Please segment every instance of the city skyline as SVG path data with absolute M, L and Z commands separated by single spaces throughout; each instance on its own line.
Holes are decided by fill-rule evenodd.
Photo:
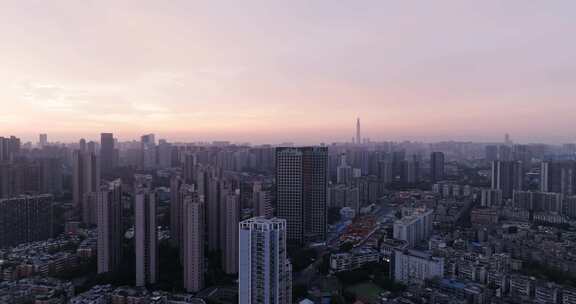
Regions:
M 4 44 L 0 79 L 5 85 L 0 90 L 0 123 L 4 131 L 35 142 L 39 133 L 49 133 L 49 139 L 70 142 L 84 136 L 96 140 L 101 132 L 113 132 L 122 140 L 153 132 L 173 141 L 233 140 L 255 142 L 292 142 L 306 144 L 349 140 L 354 137 L 353 118 L 362 117 L 362 135 L 375 141 L 405 139 L 431 141 L 450 139 L 492 142 L 500 140 L 505 132 L 511 133 L 518 142 L 562 143 L 575 141 L 569 131 L 573 124 L 571 115 L 576 109 L 572 87 L 576 81 L 576 45 L 568 39 L 575 22 L 570 13 L 576 6 L 573 2 L 529 3 L 522 1 L 484 1 L 473 5 L 452 1 L 429 3 L 375 1 L 348 3 L 294 1 L 274 4 L 258 1 L 242 4 L 139 1 L 118 3 L 107 1 L 89 2 L 61 1 L 48 3 L 29 0 L 3 4 L 0 15 L 4 25 L 0 30 Z

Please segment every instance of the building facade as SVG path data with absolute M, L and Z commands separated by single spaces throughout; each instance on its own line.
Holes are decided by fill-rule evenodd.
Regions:
M 291 265 L 287 257 L 287 220 L 277 218 L 267 219 L 263 217 L 258 217 L 240 222 L 239 227 L 240 246 L 239 251 L 239 303 L 248 304 L 288 304 L 293 302 L 291 298 L 292 292 L 291 280 L 292 272 Z

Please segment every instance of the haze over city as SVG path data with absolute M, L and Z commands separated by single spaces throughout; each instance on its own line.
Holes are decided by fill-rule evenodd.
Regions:
M 307 144 L 350 140 L 354 135 L 354 118 L 362 117 L 364 136 L 374 140 L 409 140 L 434 141 L 451 139 L 490 142 L 501 141 L 504 133 L 511 133 L 517 142 L 563 143 L 574 140 L 573 130 L 576 107 L 576 44 L 573 39 L 576 22 L 574 1 L 400 1 L 244 1 L 240 2 L 220 1 L 12 1 L 0 2 L 0 84 L 0 122 L 3 133 L 17 134 L 25 140 L 35 141 L 38 132 L 50 133 L 50 140 L 72 142 L 82 137 L 97 140 L 100 132 L 114 132 L 122 141 L 152 132 L 173 141 L 229 140 L 239 142 L 268 143 L 294 142 Z

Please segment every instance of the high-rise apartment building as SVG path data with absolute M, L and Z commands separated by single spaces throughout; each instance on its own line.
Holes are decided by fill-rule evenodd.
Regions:
M 393 231 L 394 239 L 406 241 L 410 247 L 414 247 L 419 243 L 428 240 L 432 234 L 433 214 L 433 210 L 426 210 L 416 209 L 407 214 L 400 219 L 394 222 Z
M 325 241 L 327 230 L 327 189 L 328 147 L 302 147 L 298 148 L 286 147 L 281 147 L 276 149 L 276 177 L 277 217 L 286 219 L 288 230 L 288 239 L 292 242 L 299 244 L 307 242 Z
M 136 284 L 138 286 L 143 286 L 156 283 L 158 270 L 158 240 L 156 218 L 156 197 L 154 192 L 151 188 L 149 178 L 144 178 L 147 176 L 141 176 L 137 178 L 135 189 L 135 222 Z
M 496 145 L 489 145 L 485 147 L 485 159 L 490 162 L 498 160 L 498 146 Z
M 391 271 L 394 281 L 406 284 L 423 284 L 427 279 L 440 278 L 444 276 L 444 259 L 439 257 L 435 257 L 425 252 L 413 250 L 395 250 L 393 256 L 391 267 Z
M 238 273 L 238 226 L 240 219 L 240 190 L 229 192 L 225 199 L 225 208 L 220 212 L 223 212 L 224 228 L 224 247 L 222 251 L 222 263 L 224 272 L 231 275 Z
M 172 240 L 176 243 L 176 245 L 180 248 L 182 244 L 183 232 L 183 199 L 181 193 L 181 188 L 185 185 L 183 179 L 179 176 L 172 176 L 170 183 L 170 231 Z
M 157 152 L 158 158 L 158 167 L 161 168 L 168 168 L 172 166 L 172 151 L 173 149 L 172 144 L 169 143 L 165 140 L 160 138 L 159 143 L 157 148 L 158 154 Z
M 550 212 L 554 213 L 559 214 L 564 212 L 563 203 L 564 198 L 562 194 L 558 193 L 543 192 L 527 191 L 514 191 L 513 196 L 513 207 L 531 211 L 542 212 Z
M 94 212 L 88 204 L 89 200 L 86 196 L 90 193 L 98 191 L 100 183 L 100 161 L 95 153 L 89 152 L 83 152 L 78 150 L 73 153 L 72 167 L 73 197 L 73 203 L 75 208 L 79 213 L 84 223 L 94 224 L 90 220 L 90 214 Z
M 434 152 L 432 153 L 431 154 L 431 160 L 430 164 L 431 172 L 431 178 L 433 182 L 436 182 L 441 181 L 445 179 L 445 157 L 444 153 L 440 152 Z
M 53 197 L 50 195 L 36 195 L 34 196 L 22 196 L 6 199 L 0 199 L 0 248 L 16 245 L 22 243 L 44 240 L 53 236 Z
M 347 164 L 346 156 L 347 155 L 343 154 L 340 157 L 340 162 L 338 167 L 337 168 L 337 183 L 340 184 L 344 184 L 348 185 L 352 184 L 353 178 L 353 168 Z
M 16 155 L 20 152 L 21 143 L 20 139 L 14 136 L 9 136 L 11 137 L 0 137 L 0 161 L 12 161 Z
M 220 187 L 220 181 L 215 175 L 208 174 L 206 181 L 206 190 L 207 188 L 205 199 L 206 204 L 207 232 L 207 237 L 208 251 L 214 252 L 220 249 L 220 198 L 221 194 Z
M 97 192 L 96 201 L 96 218 L 98 233 L 98 246 L 97 263 L 98 273 L 107 273 L 116 270 L 120 264 L 122 256 L 122 242 L 124 235 L 122 220 L 122 193 L 121 180 L 118 179 L 111 182 L 105 183 L 101 186 L 100 191 Z
M 523 181 L 524 177 L 522 163 L 517 161 L 493 161 L 491 171 L 491 188 L 497 190 L 502 190 L 502 199 L 511 199 L 513 196 L 513 192 L 516 191 L 523 190 Z
M 101 167 L 101 173 L 105 175 L 110 173 L 112 169 L 116 167 L 117 163 L 116 162 L 117 158 L 116 155 L 117 153 L 115 149 L 115 143 L 114 138 L 112 133 L 101 133 L 100 151 Z
M 540 178 L 540 191 L 545 192 L 550 192 L 561 193 L 568 196 L 576 195 L 576 161 L 546 161 L 541 163 Z
M 252 192 L 254 204 L 253 209 L 254 207 L 254 213 L 256 217 L 262 216 L 268 218 L 273 217 L 272 196 L 271 191 L 263 189 L 262 183 L 255 183 L 253 187 Z
M 400 176 L 400 180 L 404 183 L 411 184 L 420 182 L 420 158 L 414 154 L 413 156 L 401 162 L 401 168 L 402 170 Z
M 291 298 L 292 292 L 291 280 L 292 272 L 291 265 L 287 257 L 287 221 L 277 218 L 267 219 L 263 217 L 258 217 L 243 221 L 239 225 L 240 246 L 239 251 L 239 302 L 245 304 L 289 304 L 293 302 Z
M 141 137 L 141 150 L 142 156 L 141 163 L 141 167 L 145 169 L 149 169 L 157 167 L 157 158 L 155 136 L 154 134 L 148 134 Z
M 180 191 L 180 196 L 182 197 L 183 213 L 183 243 L 182 257 L 184 280 L 184 289 L 188 292 L 197 292 L 204 288 L 204 269 L 205 219 L 205 210 L 203 198 L 198 195 L 193 186 L 189 185 L 183 185 Z

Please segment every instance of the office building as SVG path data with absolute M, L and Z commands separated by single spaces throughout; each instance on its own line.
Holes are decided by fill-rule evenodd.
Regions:
M 45 240 L 53 236 L 53 197 L 48 195 L 23 196 L 25 195 L 7 199 L 0 199 L 0 248 L 17 245 L 22 243 Z
M 276 179 L 277 211 L 278 217 L 286 219 L 288 227 L 288 240 L 299 245 L 308 242 L 325 241 L 327 225 L 327 183 L 328 151 L 327 147 L 304 147 L 298 148 L 282 147 L 276 149 Z
M 179 195 L 182 197 L 183 212 L 183 222 L 182 259 L 184 278 L 184 289 L 188 292 L 198 292 L 204 288 L 204 267 L 205 219 L 205 215 L 203 198 L 198 196 L 198 194 L 191 185 L 183 185 Z
M 158 270 L 158 254 L 156 212 L 156 197 L 150 186 L 148 177 L 142 176 L 136 180 L 135 191 L 135 236 L 136 268 L 136 286 L 143 286 L 156 283 Z
M 292 303 L 291 297 L 292 293 L 291 278 L 292 274 L 291 265 L 287 257 L 287 224 L 286 220 L 275 218 L 269 219 L 258 217 L 243 221 L 239 225 L 240 246 L 239 251 L 239 302 L 245 304 L 263 303 L 268 304 L 288 304 Z
M 107 273 L 117 270 L 122 258 L 122 241 L 124 236 L 124 232 L 122 220 L 122 194 L 121 179 L 103 184 L 97 193 L 96 210 L 96 218 L 98 230 L 97 265 L 98 273 Z

